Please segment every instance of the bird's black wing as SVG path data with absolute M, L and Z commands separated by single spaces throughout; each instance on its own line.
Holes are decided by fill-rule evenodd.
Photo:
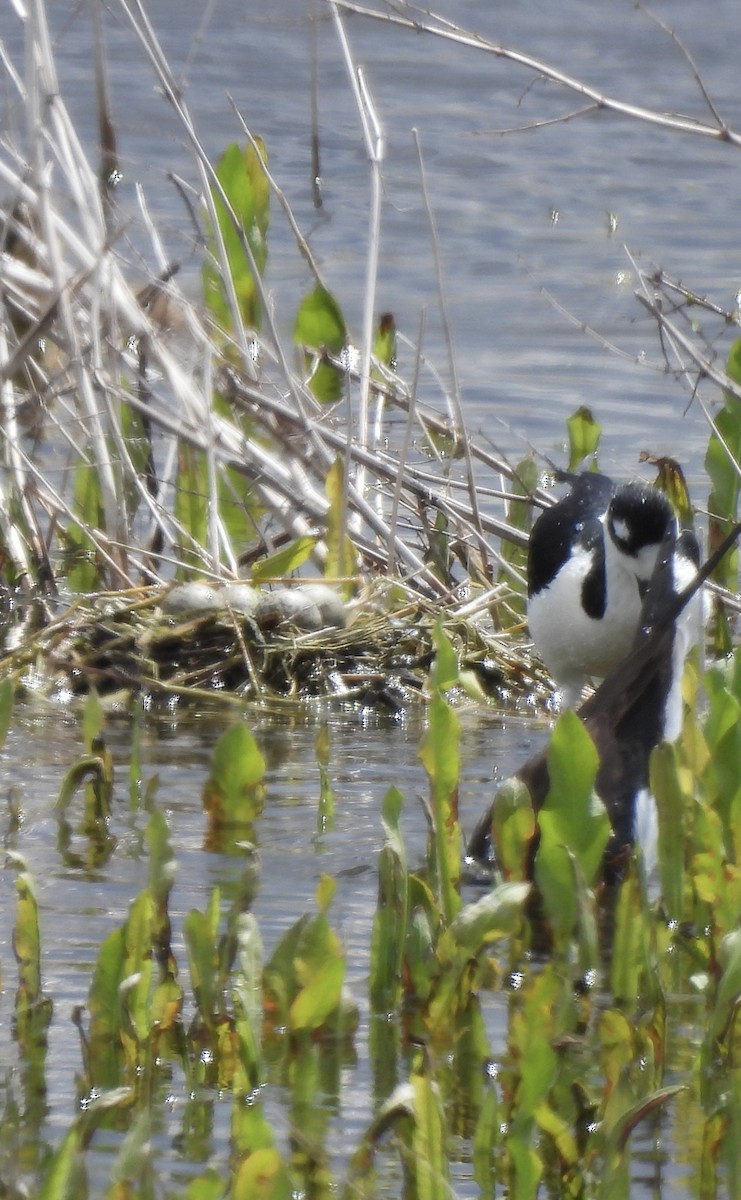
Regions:
M 594 473 L 585 472 L 577 475 L 563 475 L 564 480 L 571 483 L 571 490 L 553 506 L 542 511 L 534 524 L 530 535 L 528 554 L 528 595 L 535 595 L 550 584 L 576 547 L 589 550 L 602 547 L 603 527 L 599 517 L 605 513 L 616 486 L 608 477 Z

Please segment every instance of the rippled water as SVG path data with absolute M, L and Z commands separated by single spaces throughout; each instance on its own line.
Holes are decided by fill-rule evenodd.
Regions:
M 633 298 L 636 279 L 626 248 L 732 308 L 741 281 L 738 235 L 739 152 L 728 145 L 671 133 L 602 113 L 549 128 L 500 134 L 576 107 L 575 98 L 481 52 L 356 18 L 345 21 L 355 61 L 363 65 L 387 141 L 378 308 L 393 310 L 401 333 L 414 341 L 425 311 L 425 353 L 446 378 L 449 374 L 413 130 L 418 130 L 468 426 L 516 457 L 530 444 L 558 458 L 565 417 L 579 404 L 589 404 L 604 427 L 602 466 L 623 476 L 635 471 L 639 450 L 673 454 L 688 465 L 699 502 L 703 500 L 700 465 L 708 431 L 703 418 L 661 366 L 655 330 Z M 353 329 L 360 329 L 368 216 L 368 172 L 356 113 L 335 31 L 323 5 L 287 0 L 262 5 L 235 0 L 149 0 L 147 6 L 207 151 L 215 158 L 240 131 L 229 97 L 268 146 L 271 167 Z M 337 800 L 334 827 L 317 831 L 316 723 L 256 719 L 254 728 L 269 763 L 268 798 L 258 833 L 264 871 L 256 909 L 268 948 L 298 914 L 310 908 L 318 877 L 324 870 L 340 880 L 333 916 L 348 949 L 350 986 L 364 998 L 369 923 L 376 902 L 375 858 L 381 841 L 380 802 L 392 782 L 408 795 L 403 825 L 412 854 L 421 850 L 425 829 L 417 794 L 426 786 L 415 756 L 421 729 L 416 717 L 401 723 L 346 713 L 331 720 L 331 781 Z M 24 815 L 20 844 L 37 883 L 42 908 L 45 988 L 56 996 L 49 1055 L 50 1135 L 68 1123 L 79 1046 L 68 1015 L 86 997 L 91 967 L 103 936 L 120 923 L 146 876 L 141 819 L 127 812 L 129 729 L 122 720 L 108 729 L 119 772 L 114 829 L 119 844 L 110 863 L 97 874 L 66 868 L 58 855 L 52 806 L 64 772 L 80 752 L 78 723 L 62 713 L 20 713 L 1 761 L 3 787 L 18 784 Z M 437 7 L 452 20 L 537 56 L 631 103 L 707 118 L 707 110 L 683 56 L 662 31 L 626 0 L 562 0 L 547 6 L 446 0 Z M 153 259 L 135 205 L 134 184 L 140 182 L 169 256 L 182 261 L 187 287 L 199 284 L 191 225 L 168 173 L 195 180 L 192 157 L 116 1 L 105 15 L 114 111 L 124 173 L 119 193 L 123 219 L 132 218 L 119 244 L 134 278 L 151 271 Z M 191 907 L 203 907 L 215 882 L 229 886 L 236 860 L 204 851 L 201 791 L 211 749 L 224 721 L 207 714 L 184 725 L 153 722 L 145 729 L 144 775 L 160 774 L 157 796 L 177 832 L 178 879 L 171 903 L 175 928 Z M 737 56 L 741 11 L 736 0 L 717 0 L 711 11 L 691 0 L 656 5 L 689 47 L 717 106 L 730 124 L 741 125 Z M 463 821 L 469 830 L 491 794 L 491 777 L 516 767 L 543 734 L 484 714 L 464 719 Z M 55 27 L 60 87 L 89 145 L 95 141 L 88 9 L 69 0 L 55 0 L 48 8 Z M 310 283 L 286 223 L 274 206 L 268 274 L 278 325 L 289 335 L 298 299 Z M 311 199 L 310 96 L 311 14 L 320 13 L 316 41 L 323 209 L 316 213 Z M 0 878 L 1 954 L 7 977 L 0 1012 L 6 1030 L 11 1013 L 9 923 L 15 897 L 8 871 Z M 344 1118 L 351 1130 L 363 1119 L 368 1080 L 359 1067 Z M 621 351 L 618 355 L 568 321 L 541 293 L 542 288 Z M 16 17 L 8 4 L 1 34 L 15 57 L 21 53 Z M 21 138 L 23 114 L 11 103 L 6 136 Z M 411 372 L 412 352 L 402 346 L 400 371 Z M 13 1057 L 7 1040 L 0 1048 L 0 1071 Z M 437 387 L 427 378 L 422 391 L 437 398 Z
M 423 859 L 427 825 L 419 797 L 426 794 L 426 779 L 416 754 L 424 723 L 420 714 L 399 722 L 372 714 L 347 713 L 330 717 L 330 775 L 335 810 L 326 828 L 318 822 L 319 773 L 315 750 L 318 719 L 267 720 L 254 713 L 248 720 L 268 764 L 266 802 L 255 829 L 261 860 L 261 884 L 254 908 L 268 955 L 283 932 L 304 912 L 314 912 L 314 893 L 323 872 L 338 880 L 330 917 L 347 950 L 347 983 L 361 1010 L 357 1065 L 345 1075 L 341 1121 L 335 1125 L 329 1143 L 340 1161 L 360 1139 L 370 1112 L 370 1078 L 366 1052 L 369 933 L 377 896 L 376 858 L 383 839 L 379 810 L 387 789 L 394 784 L 407 797 L 402 825 L 411 864 Z M 4 785 L 16 784 L 23 815 L 20 833 L 6 837 L 6 849 L 23 853 L 35 882 L 41 914 L 43 988 L 55 1000 L 46 1066 L 48 1112 L 43 1134 L 54 1142 L 67 1127 L 75 1105 L 75 1076 L 80 1068 L 80 1044 L 71 1020 L 74 1007 L 85 1003 L 102 940 L 125 920 L 131 901 L 147 883 L 146 812 L 129 807 L 130 726 L 125 720 L 109 721 L 106 736 L 118 770 L 111 832 L 118 842 L 112 858 L 101 868 L 88 870 L 67 864 L 59 851 L 54 806 L 65 772 L 82 752 L 78 721 L 21 705 L 3 755 Z M 182 937 L 183 918 L 193 908 L 205 909 L 215 884 L 227 899 L 242 874 L 242 859 L 206 849 L 202 792 L 214 743 L 230 719 L 215 711 L 177 722 L 154 718 L 143 731 L 142 780 L 145 786 L 158 775 L 155 802 L 168 817 L 178 873 L 169 906 L 173 930 L 173 949 L 183 980 L 187 977 L 187 957 Z M 545 735 L 521 723 L 503 724 L 498 718 L 473 711 L 463 714 L 461 817 L 469 832 L 492 793 L 493 777 L 506 775 Z M 12 952 L 9 941 L 15 906 L 14 872 L 0 874 L 0 959 L 6 972 L 6 989 L 0 997 L 0 1027 L 9 1030 L 13 1013 Z M 180 1089 L 171 1110 L 159 1114 L 163 1173 L 189 1172 L 173 1149 L 182 1127 L 184 1098 Z M 91 1151 L 91 1171 L 103 1182 L 114 1143 L 106 1134 Z M 216 1112 L 215 1153 L 222 1157 L 225 1149 L 230 1098 Z M 0 1076 L 16 1062 L 11 1040 L 0 1044 Z M 501 1019 L 492 1013 L 493 1032 Z

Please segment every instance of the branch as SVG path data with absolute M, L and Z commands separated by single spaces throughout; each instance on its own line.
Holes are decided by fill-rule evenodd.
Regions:
M 425 32 L 462 46 L 484 52 L 519 65 L 559 85 L 591 102 L 597 108 L 651 124 L 661 128 L 722 141 L 741 148 L 741 133 L 732 130 L 723 122 L 711 124 L 661 112 L 622 101 L 599 90 L 541 60 L 446 23 L 443 18 L 431 13 L 421 13 L 419 18 L 413 18 L 390 12 L 380 12 L 350 0 L 333 0 L 335 6 L 352 13 L 418 33 Z

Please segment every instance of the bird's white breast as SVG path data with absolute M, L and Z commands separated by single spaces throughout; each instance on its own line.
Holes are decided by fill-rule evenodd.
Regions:
M 605 557 L 606 607 L 602 618 L 590 617 L 582 608 L 582 586 L 595 558 L 592 550 L 578 549 L 564 565 L 550 585 L 529 598 L 528 617 L 531 634 L 547 667 L 560 687 L 569 694 L 564 698 L 574 704 L 587 677 L 604 678 L 631 648 L 639 623 L 641 600 L 635 575 L 625 564 L 625 559 L 606 537 Z

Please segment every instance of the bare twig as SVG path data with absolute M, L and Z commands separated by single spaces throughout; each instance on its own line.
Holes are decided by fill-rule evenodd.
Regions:
M 724 124 L 709 124 L 701 121 L 664 113 L 617 99 L 543 61 L 455 26 L 435 14 L 414 9 L 411 5 L 404 5 L 404 14 L 417 11 L 418 17 L 376 10 L 350 0 L 333 0 L 334 5 L 346 11 L 418 33 L 424 32 L 449 41 L 514 63 L 590 101 L 597 109 L 612 112 L 618 115 L 643 121 L 657 127 L 741 146 L 741 134 Z

